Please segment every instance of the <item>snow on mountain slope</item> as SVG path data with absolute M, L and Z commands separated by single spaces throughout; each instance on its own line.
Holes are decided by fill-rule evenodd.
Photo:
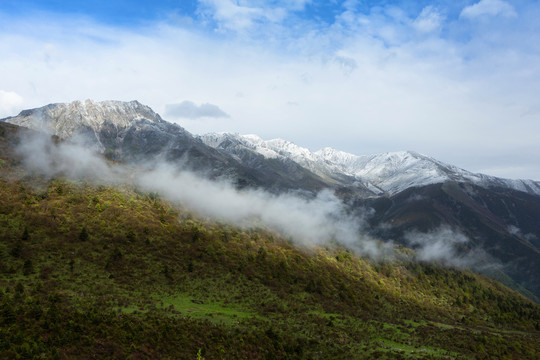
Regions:
M 444 182 L 450 180 L 461 182 L 468 182 L 485 187 L 502 187 L 540 195 L 540 182 L 529 180 L 508 180 L 481 174 L 475 174 L 441 162 L 429 157 L 409 151 L 360 156 L 329 148 L 314 152 L 283 139 L 264 140 L 255 135 L 242 135 L 225 133 L 203 135 L 198 138 L 206 145 L 218 149 L 228 154 L 244 165 L 253 168 L 267 167 L 270 163 L 259 160 L 261 155 L 265 158 L 283 160 L 279 163 L 271 162 L 277 174 L 283 171 L 292 176 L 308 170 L 319 177 L 326 185 L 341 186 L 353 186 L 357 189 L 363 188 L 365 194 L 395 194 L 409 188 Z M 14 124 L 54 134 L 62 138 L 83 135 L 92 139 L 102 151 L 115 149 L 119 156 L 122 151 L 126 155 L 135 148 L 154 149 L 170 149 L 173 143 L 177 149 L 186 148 L 185 142 L 194 143 L 193 136 L 180 127 L 165 121 L 149 107 L 134 101 L 129 102 L 111 101 L 96 102 L 88 100 L 62 104 L 51 104 L 41 108 L 22 111 L 19 115 L 1 120 Z M 119 144 L 125 145 L 118 151 Z M 156 141 L 163 145 L 156 147 Z M 203 153 L 202 142 L 199 147 Z
M 330 148 L 325 148 L 314 152 L 283 139 L 264 140 L 255 135 L 244 135 L 224 133 L 203 135 L 200 139 L 208 145 L 227 151 L 242 148 L 256 152 L 268 158 L 284 158 L 292 160 L 323 178 L 344 179 L 349 186 L 351 181 L 359 183 L 366 187 L 376 194 L 395 194 L 409 188 L 444 182 L 450 180 L 461 182 L 471 182 L 482 187 L 502 187 L 534 194 L 540 195 L 540 183 L 530 180 L 517 180 L 503 179 L 481 174 L 476 174 L 436 160 L 412 151 L 393 152 L 380 154 L 359 156 Z
M 153 122 L 158 123 L 164 120 L 149 107 L 141 104 L 137 101 L 126 102 L 114 101 L 109 101 L 97 102 L 90 100 L 83 101 L 76 101 L 69 103 L 65 103 L 51 104 L 41 108 L 22 111 L 19 115 L 4 119 L 6 122 L 56 135 L 62 138 L 68 138 L 82 128 L 87 127 L 95 131 L 99 131 L 105 124 L 114 126 L 118 129 L 122 129 L 130 126 L 133 121 L 143 119 Z
M 266 146 L 264 141 L 256 135 L 242 135 L 227 133 L 210 133 L 198 137 L 207 145 L 216 148 L 224 150 L 230 153 L 240 150 L 249 150 L 260 154 L 267 158 L 277 158 L 281 156 L 277 152 Z
M 266 141 L 255 135 L 243 135 L 227 133 L 211 133 L 198 137 L 207 145 L 237 155 L 247 151 L 259 154 L 269 159 L 280 159 L 294 162 L 315 174 L 331 184 L 342 185 L 354 185 L 355 179 L 351 176 L 347 174 L 334 164 L 326 161 L 314 153 L 291 142 L 280 139 L 275 139 Z M 382 192 L 378 190 L 375 192 Z

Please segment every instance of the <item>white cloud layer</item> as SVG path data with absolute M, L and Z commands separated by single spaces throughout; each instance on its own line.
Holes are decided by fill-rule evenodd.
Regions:
M 473 5 L 468 6 L 463 9 L 460 16 L 466 18 L 476 18 L 482 16 L 497 16 L 499 15 L 505 17 L 516 17 L 517 15 L 514 7 L 510 4 L 502 0 L 481 0 L 481 1 Z
M 468 238 L 460 232 L 452 229 L 448 226 L 444 225 L 433 231 L 426 233 L 422 233 L 417 231 L 413 231 L 405 234 L 404 238 L 413 249 L 418 260 L 432 262 L 430 261 L 440 262 L 447 265 L 463 268 L 471 268 L 480 271 L 490 271 L 502 268 L 501 264 L 490 256 L 480 247 L 474 247 Z
M 443 16 L 435 9 L 431 6 L 426 6 L 422 11 L 418 17 L 414 20 L 413 25 L 419 32 L 426 33 L 432 32 L 439 29 L 443 20 Z
M 13 115 L 20 110 L 23 103 L 23 98 L 15 92 L 9 91 L 0 90 L 0 117 L 5 117 Z
M 537 96 L 540 91 L 540 27 L 537 20 L 540 15 L 540 3 L 526 1 L 511 5 L 499 0 L 484 0 L 459 9 L 454 1 L 412 10 L 395 6 L 368 7 L 362 3 L 348 2 L 337 8 L 329 23 L 299 16 L 306 9 L 319 3 L 306 1 L 286 2 L 206 0 L 200 2 L 197 13 L 186 15 L 178 22 L 172 13 L 169 21 L 152 23 L 133 29 L 104 25 L 87 18 L 52 14 L 27 15 L 20 17 L 0 15 L 0 86 L 4 92 L 17 94 L 23 101 L 14 106 L 1 105 L 2 116 L 15 115 L 20 109 L 90 98 L 97 100 L 139 100 L 167 117 L 166 105 L 178 103 L 178 99 L 194 99 L 226 110 L 229 118 L 207 117 L 204 122 L 191 117 L 181 120 L 181 125 L 196 133 L 223 131 L 257 134 L 264 138 L 282 137 L 314 150 L 327 146 L 358 154 L 405 150 L 415 150 L 472 171 L 492 169 L 491 174 L 508 177 L 540 179 L 540 102 Z M 500 173 L 496 169 L 509 169 L 517 163 L 516 172 Z M 484 14 L 485 21 L 469 21 Z

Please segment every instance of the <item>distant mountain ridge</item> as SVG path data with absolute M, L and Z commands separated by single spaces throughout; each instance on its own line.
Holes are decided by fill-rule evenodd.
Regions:
M 134 147 L 145 144 L 145 156 L 155 155 L 166 149 L 174 152 L 176 146 L 176 155 L 183 154 L 182 146 L 170 145 L 175 142 L 168 134 L 175 133 L 174 137 L 182 137 L 182 143 L 196 144 L 197 152 L 208 153 L 201 143 L 228 155 L 238 162 L 252 168 L 261 167 L 256 162 L 268 164 L 268 160 L 276 166 L 289 167 L 298 173 L 307 171 L 304 176 L 321 183 L 312 189 L 328 186 L 355 186 L 365 196 L 394 195 L 409 188 L 451 181 L 470 183 L 487 188 L 503 187 L 540 196 L 540 181 L 504 179 L 482 174 L 476 174 L 412 151 L 406 151 L 369 155 L 356 155 L 330 148 L 325 148 L 314 152 L 282 139 L 263 140 L 258 135 L 243 135 L 228 133 L 213 133 L 195 136 L 179 126 L 165 121 L 149 107 L 138 102 L 104 101 L 98 102 L 87 100 L 53 104 L 39 108 L 22 111 L 19 115 L 1 120 L 66 138 L 82 136 L 94 142 L 102 152 L 114 153 L 121 158 L 133 158 Z M 153 134 L 149 137 L 140 136 L 149 132 Z M 224 160 L 222 156 L 218 156 L 220 161 Z M 214 151 L 210 156 L 216 155 Z
M 360 156 L 329 148 L 324 148 L 315 152 L 281 139 L 264 140 L 255 135 L 242 135 L 227 133 L 212 133 L 200 136 L 201 140 L 207 145 L 233 153 L 238 153 L 242 148 L 256 152 L 268 158 L 286 158 L 294 161 L 321 177 L 341 181 L 341 185 L 350 185 L 354 183 L 360 183 L 376 195 L 388 194 L 393 195 L 412 187 L 416 187 L 448 181 L 470 182 L 483 187 L 504 187 L 533 194 L 540 195 L 540 183 L 532 180 L 518 180 L 504 179 L 482 174 L 476 174 L 439 161 L 412 151 L 406 151 Z

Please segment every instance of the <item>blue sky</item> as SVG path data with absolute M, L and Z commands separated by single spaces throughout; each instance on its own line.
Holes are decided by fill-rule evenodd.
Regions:
M 48 103 L 87 99 L 138 100 L 152 107 L 167 120 L 177 122 L 194 133 L 221 131 L 257 134 L 266 139 L 280 137 L 314 150 L 327 146 L 358 154 L 405 150 L 414 150 L 472 171 L 512 178 L 540 178 L 540 21 L 540 3 L 528 0 L 388 1 L 310 1 L 206 0 L 184 1 L 46 1 L 2 0 L 0 9 L 0 117 L 13 115 L 22 109 L 41 106 Z

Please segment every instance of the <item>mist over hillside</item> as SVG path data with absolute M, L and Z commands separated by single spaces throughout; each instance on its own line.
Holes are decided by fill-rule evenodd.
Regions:
M 110 101 L 99 103 L 88 100 L 69 104 L 53 104 L 42 108 L 26 110 L 17 116 L 3 120 L 53 134 L 65 140 L 53 144 L 47 137 L 40 136 L 23 139 L 18 149 L 26 167 L 48 177 L 60 175 L 110 184 L 129 183 L 187 207 L 201 214 L 244 227 L 261 225 L 290 237 L 299 245 L 310 246 L 334 242 L 348 247 L 360 255 L 380 259 L 394 259 L 397 255 L 393 249 L 396 245 L 414 248 L 418 260 L 474 269 L 495 278 L 533 298 L 540 295 L 540 285 L 535 276 L 540 270 L 540 227 L 535 219 L 540 212 L 539 187 L 536 182 L 500 179 L 468 172 L 413 152 L 408 152 L 361 157 L 329 149 L 314 153 L 283 140 L 264 141 L 256 136 L 217 134 L 196 137 L 177 125 L 167 122 L 149 108 L 135 101 L 128 103 Z

